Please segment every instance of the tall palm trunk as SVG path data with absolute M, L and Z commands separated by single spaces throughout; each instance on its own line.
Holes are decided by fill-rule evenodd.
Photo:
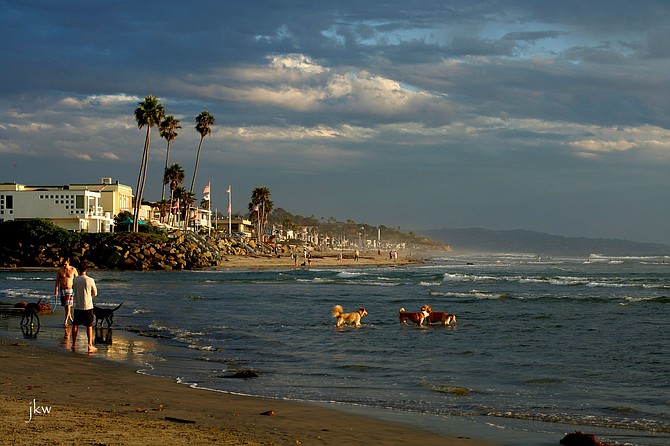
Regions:
M 167 173 L 169 159 L 170 147 L 170 140 L 168 140 L 167 145 L 166 153 L 166 157 L 164 171 L 164 176 L 166 171 Z M 163 184 L 161 196 L 161 200 L 163 200 L 164 199 L 165 187 L 169 184 L 164 181 L 163 180 Z
M 137 191 L 133 216 L 133 232 L 138 232 L 139 224 L 139 216 L 144 186 L 146 179 L 146 175 L 148 160 L 148 155 L 150 140 L 150 126 L 148 126 L 145 141 L 144 149 L 142 158 L 136 191 Z
M 192 193 L 193 191 L 197 173 L 198 169 L 199 161 L 201 150 L 203 144 L 204 136 L 201 136 L 199 147 L 197 153 L 195 167 L 193 175 L 192 184 L 191 182 L 190 192 Z

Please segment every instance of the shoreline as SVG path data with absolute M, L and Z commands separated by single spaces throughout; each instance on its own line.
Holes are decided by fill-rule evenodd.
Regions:
M 387 254 L 363 253 L 357 261 L 349 253 L 339 261 L 339 252 L 333 251 L 312 253 L 311 265 L 303 265 L 304 257 L 300 256 L 296 265 L 290 256 L 284 255 L 279 256 L 259 255 L 230 255 L 224 256 L 224 264 L 220 266 L 187 270 L 190 271 L 199 271 L 237 269 L 249 269 L 253 270 L 264 269 L 297 269 L 327 267 L 345 267 L 378 266 L 402 266 L 412 264 L 425 264 L 422 253 L 409 254 L 398 258 L 394 260 L 389 258 Z M 58 267 L 32 267 L 21 266 L 17 267 L 0 267 L 0 271 L 57 271 Z M 113 271 L 117 270 L 94 266 L 89 269 L 94 270 L 107 270 Z M 174 271 L 188 271 L 186 270 L 162 270 L 167 272 Z M 160 270 L 148 270 L 152 271 L 162 271 Z
M 216 441 L 229 445 L 314 444 L 326 445 L 363 444 L 397 445 L 429 442 L 459 446 L 491 446 L 496 443 L 469 438 L 441 435 L 407 425 L 383 420 L 364 414 L 356 414 L 317 404 L 245 396 L 191 387 L 167 378 L 141 374 L 129 364 L 109 362 L 91 355 L 33 345 L 29 340 L 18 341 L 0 332 L 0 355 L 3 365 L 0 380 L 0 400 L 4 409 L 1 413 L 2 438 L 13 438 L 14 444 L 51 443 L 103 443 L 107 445 L 139 444 L 198 444 Z M 274 415 L 263 415 L 271 410 Z

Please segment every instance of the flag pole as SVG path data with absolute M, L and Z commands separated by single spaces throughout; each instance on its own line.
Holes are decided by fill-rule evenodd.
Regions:
M 232 237 L 232 192 L 231 185 L 229 185 L 227 190 L 228 196 L 228 205 L 227 209 L 228 215 L 228 233 L 229 237 Z

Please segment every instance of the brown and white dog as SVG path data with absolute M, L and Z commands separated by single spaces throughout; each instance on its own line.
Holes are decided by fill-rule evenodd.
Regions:
M 333 306 L 332 313 L 333 317 L 337 319 L 336 324 L 337 327 L 343 326 L 346 322 L 355 326 L 361 326 L 361 318 L 367 315 L 368 313 L 365 308 L 361 307 L 357 311 L 349 313 L 343 313 L 343 307 L 339 305 Z
M 400 308 L 399 313 L 399 322 L 405 324 L 409 321 L 414 323 L 418 325 L 422 325 L 424 321 L 429 314 L 427 311 L 423 310 L 419 312 L 407 312 L 404 308 Z
M 438 322 L 444 325 L 449 325 L 456 322 L 456 315 L 446 312 L 434 312 L 429 305 L 425 305 L 422 307 L 422 311 L 426 311 L 428 314 L 426 321 L 428 325 Z

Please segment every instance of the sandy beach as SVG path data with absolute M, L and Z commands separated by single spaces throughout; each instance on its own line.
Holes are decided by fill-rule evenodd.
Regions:
M 111 363 L 77 352 L 44 350 L 26 342 L 0 338 L 0 360 L 3 364 L 0 375 L 1 427 L 0 438 L 12 444 L 88 444 L 121 445 L 208 444 L 215 442 L 232 445 L 283 445 L 308 444 L 331 445 L 364 444 L 373 445 L 438 444 L 460 446 L 483 446 L 491 443 L 464 438 L 450 438 L 387 422 L 306 404 L 241 396 L 192 388 L 166 378 L 152 377 L 137 373 L 129 367 Z
M 339 257 L 339 252 L 331 251 L 326 252 L 312 252 L 311 267 L 337 267 L 395 265 L 404 265 L 416 263 L 421 263 L 421 256 L 416 253 L 403 253 L 396 259 L 389 259 L 389 252 L 375 253 L 366 252 L 361 254 L 358 260 L 354 259 L 353 252 L 344 252 L 341 261 Z M 220 268 L 246 268 L 250 269 L 269 268 L 280 268 L 309 267 L 310 265 L 304 265 L 305 261 L 304 257 L 300 256 L 297 263 L 287 255 L 279 256 L 227 256 L 224 265 Z

